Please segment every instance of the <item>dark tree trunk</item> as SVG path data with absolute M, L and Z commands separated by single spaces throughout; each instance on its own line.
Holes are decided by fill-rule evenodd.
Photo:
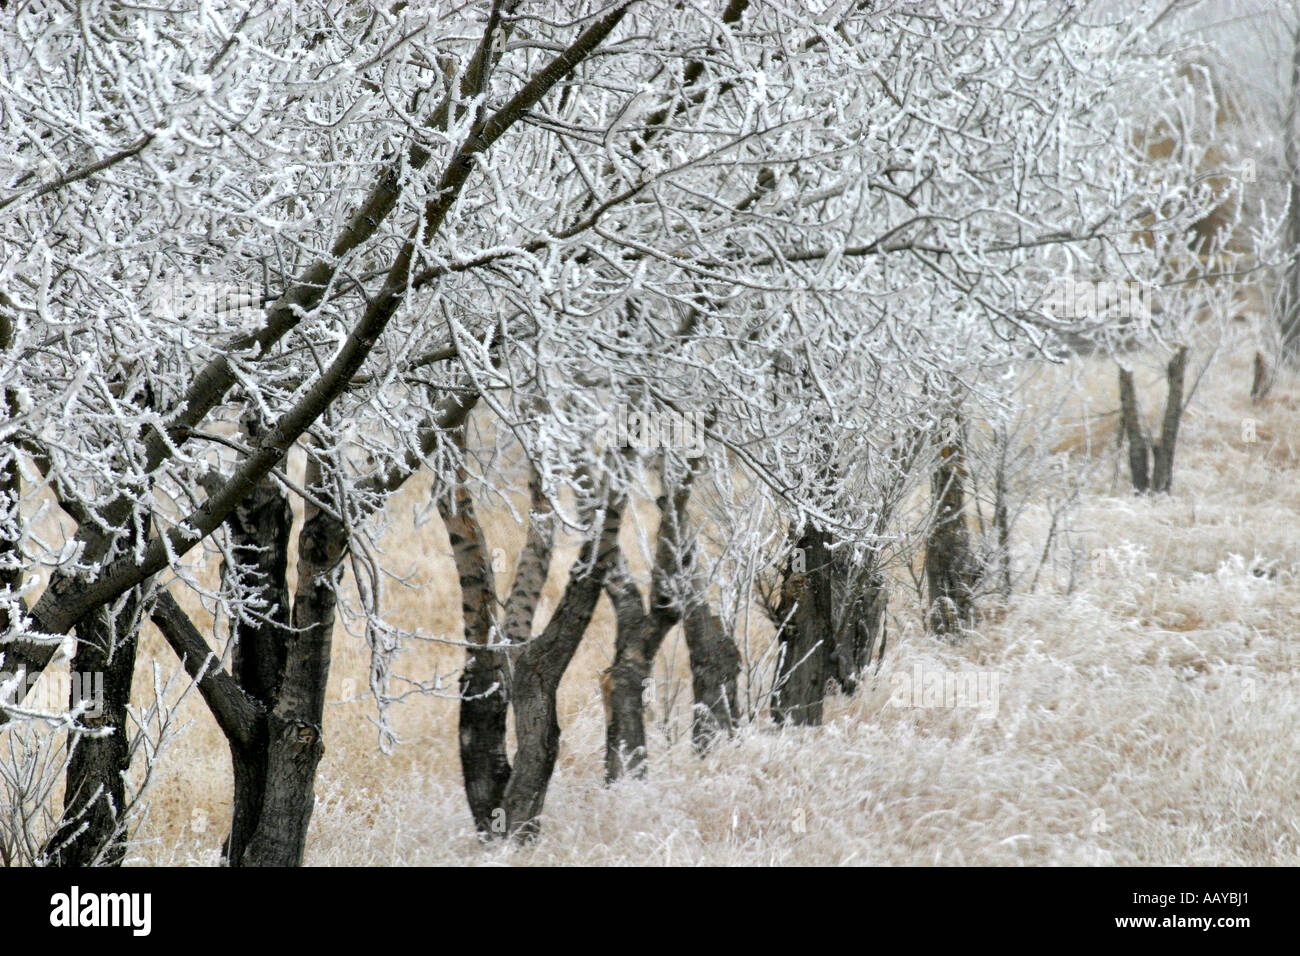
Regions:
M 246 746 L 230 745 L 233 782 L 233 812 L 230 832 L 222 846 L 222 859 L 226 866 L 243 866 L 244 854 L 261 817 L 266 786 L 268 747 L 268 731 L 265 711 L 261 710 L 253 724 L 250 743 Z
M 51 865 L 69 867 L 120 866 L 125 856 L 123 813 L 126 799 L 125 776 L 129 768 L 129 731 L 127 725 L 140 622 L 139 589 L 127 593 L 117 614 L 106 608 L 88 615 L 77 625 L 77 643 L 71 666 L 73 675 L 71 704 L 76 706 L 78 696 L 85 697 L 86 683 L 102 674 L 104 695 L 94 703 L 98 714 L 84 716 L 78 723 L 88 731 L 108 730 L 102 737 L 78 733 L 67 771 L 63 822 L 49 843 Z
M 997 567 L 1000 592 L 1004 600 L 1009 600 L 1012 593 L 1012 569 L 1010 520 L 1007 501 L 1006 444 L 1002 444 L 999 455 L 995 476 L 993 523 L 997 542 Z
M 1267 397 L 1273 384 L 1273 376 L 1266 358 L 1261 351 L 1256 351 L 1254 357 L 1252 382 L 1250 396 L 1255 401 L 1259 401 Z
M 336 608 L 335 585 L 340 562 L 348 547 L 347 529 L 336 516 L 308 501 L 305 505 L 298 550 L 298 579 L 285 657 L 285 665 L 276 700 L 266 720 L 267 742 L 265 788 L 259 820 L 239 864 L 243 866 L 301 866 L 304 856 L 307 833 L 314 804 L 314 780 L 324 751 L 323 718 Z M 316 458 L 308 456 L 307 486 L 326 508 L 335 508 L 336 498 Z
M 888 601 L 888 591 L 882 574 L 872 567 L 848 578 L 844 589 L 846 593 L 837 602 L 843 609 L 838 626 L 840 651 L 837 655 L 835 678 L 845 693 L 850 694 L 856 690 L 859 675 L 867 669 L 882 637 Z
M 459 743 L 463 782 L 476 830 L 482 840 L 506 834 L 505 790 L 512 772 L 507 749 L 507 726 L 512 682 L 511 649 L 501 644 L 521 646 L 529 642 L 537 608 L 547 577 L 554 540 L 554 518 L 537 473 L 531 475 L 528 531 L 502 615 L 498 615 L 495 579 L 486 540 L 468 489 L 468 476 L 463 466 L 458 469 L 456 487 L 437 501 L 453 550 L 461 593 L 465 640 L 469 646 L 460 680 Z M 464 449 L 464 430 L 456 431 L 456 440 Z
M 707 598 L 701 588 L 684 621 L 684 631 L 691 666 L 693 690 L 692 742 L 696 752 L 701 755 L 708 751 L 720 735 L 731 735 L 739 716 L 738 678 L 741 661 L 737 647 L 707 603 Z
M 287 496 L 274 482 L 262 481 L 227 519 L 235 568 L 222 568 L 227 578 L 237 574 L 247 593 L 246 605 L 232 624 L 231 637 L 235 643 L 231 672 L 246 694 L 263 708 L 248 746 L 231 746 L 234 791 L 231 829 L 223 848 L 223 856 L 229 865 L 242 865 L 246 849 L 262 818 L 269 750 L 268 728 L 265 717 L 274 706 L 285 675 L 286 656 L 290 638 L 290 603 L 287 581 L 287 562 L 293 514 Z
M 937 635 L 958 639 L 974 623 L 974 592 L 979 576 L 978 564 L 972 551 L 965 513 L 964 483 L 966 474 L 964 448 L 958 429 L 954 426 L 953 433 L 940 449 L 938 461 L 932 474 L 932 492 L 936 505 L 935 521 L 926 542 L 925 565 L 930 608 L 927 617 L 928 628 Z
M 17 444 L 7 442 L 0 446 L 0 529 L 0 591 L 8 591 L 9 597 L 0 596 L 0 633 L 8 634 L 13 623 L 10 619 L 8 601 L 18 608 L 23 575 L 23 563 L 19 545 L 22 523 L 19 507 L 22 487 Z M 0 307 L 0 351 L 8 350 L 12 344 L 13 331 L 11 317 Z M 22 412 L 15 389 L 5 388 L 3 398 L 7 420 L 13 420 Z
M 1134 490 L 1140 494 L 1150 491 L 1167 493 L 1171 491 L 1174 456 L 1184 405 L 1185 376 L 1188 353 L 1187 347 L 1180 347 L 1165 368 L 1168 391 L 1160 435 L 1157 441 L 1149 443 L 1142 429 L 1136 391 L 1131 371 L 1119 369 L 1119 384 L 1122 432 L 1129 445 L 1130 474 Z
M 606 783 L 616 780 L 625 772 L 640 778 L 646 773 L 646 741 L 644 721 L 645 689 L 655 658 L 667 634 L 680 620 L 680 585 L 693 561 L 693 548 L 686 538 L 687 506 L 695 471 L 694 467 L 672 495 L 661 496 L 657 503 L 660 514 L 648 612 L 644 607 L 640 590 L 632 581 L 620 554 L 614 559 L 605 587 L 616 613 L 616 636 L 614 662 L 602 678 L 607 720 L 606 749 Z
M 1172 485 L 1172 472 L 1178 434 L 1184 406 L 1184 384 L 1188 351 L 1186 347 L 1180 347 L 1168 364 L 1166 372 L 1168 390 L 1159 443 L 1154 450 L 1154 464 L 1152 482 L 1152 490 L 1158 493 L 1170 493 Z
M 1131 483 L 1135 492 L 1144 493 L 1150 489 L 1149 467 L 1150 451 L 1146 437 L 1142 428 L 1135 387 L 1131 371 L 1120 367 L 1119 372 L 1119 389 L 1122 433 L 1128 445 Z
M 801 574 L 788 566 L 782 594 L 785 622 L 777 632 L 780 645 L 777 681 L 772 697 L 772 717 L 779 723 L 792 723 L 798 725 L 817 725 L 821 723 L 827 681 L 831 678 L 834 646 L 834 624 L 832 582 L 833 575 L 828 532 L 811 526 L 800 536 L 797 553 L 803 556 L 806 570 Z
M 646 776 L 646 740 L 644 722 L 644 689 L 659 642 L 655 638 L 650 615 L 643 608 L 641 594 L 620 563 L 610 574 L 606 587 L 616 614 L 616 633 L 614 661 L 603 676 L 603 688 L 606 707 L 605 780 L 611 784 L 625 773 L 638 778 Z
M 512 698 L 518 745 L 512 772 L 504 796 L 508 832 L 515 840 L 528 841 L 538 833 L 538 820 L 558 755 L 560 732 L 556 711 L 556 694 L 561 679 L 579 645 L 589 623 L 610 567 L 617 555 L 617 540 L 622 504 L 609 505 L 599 537 L 586 541 L 573 565 L 565 593 L 546 628 L 523 648 L 515 662 Z
M 466 483 L 468 477 L 462 466 L 450 498 L 441 494 L 437 502 L 453 551 L 461 591 L 464 634 L 468 645 L 465 666 L 460 677 L 459 750 L 465 791 L 477 832 L 483 837 L 504 832 L 504 822 L 499 811 L 511 772 L 506 741 L 509 698 L 507 659 L 497 646 L 502 638 L 498 624 L 495 579 L 488 549 Z

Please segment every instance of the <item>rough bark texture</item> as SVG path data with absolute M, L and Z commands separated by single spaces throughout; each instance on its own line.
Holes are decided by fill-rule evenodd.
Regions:
M 737 647 L 709 606 L 701 591 L 685 617 L 684 630 L 691 666 L 693 691 L 692 740 L 695 751 L 701 755 L 708 751 L 719 736 L 731 734 L 740 715 L 739 708 L 738 681 L 741 659 Z
M 627 569 L 620 561 L 606 582 L 606 591 L 615 610 L 616 628 L 614 660 L 603 676 L 602 686 L 606 707 L 605 781 L 609 784 L 625 774 L 635 777 L 644 777 L 646 770 L 646 741 L 644 723 L 644 689 L 654 657 L 663 635 L 656 635 L 651 617 L 644 609 L 640 592 L 628 575 Z
M 129 767 L 129 739 L 127 707 L 130 701 L 140 622 L 139 590 L 129 591 L 116 614 L 106 609 L 88 616 L 77 626 L 77 643 L 71 666 L 74 675 L 103 675 L 103 696 L 97 716 L 84 716 L 79 724 L 88 730 L 109 730 L 104 736 L 79 735 L 68 765 L 64 807 L 64 822 L 49 842 L 51 865 L 67 867 L 120 866 L 125 856 L 124 827 L 121 817 L 126 802 L 125 775 Z M 79 685 L 73 681 L 74 696 Z
M 301 866 L 314 802 L 314 780 L 324 749 L 322 725 L 336 607 L 335 578 L 348 543 L 347 529 L 335 515 L 307 501 L 298 546 L 298 583 L 295 592 L 283 677 L 275 702 L 266 719 L 267 747 L 265 789 L 258 824 L 239 863 L 243 866 Z M 332 508 L 336 500 L 316 458 L 308 456 L 307 485 L 322 504 Z
M 929 605 L 927 624 L 933 634 L 958 639 L 974 622 L 974 590 L 979 578 L 979 568 L 971 547 L 969 531 L 966 524 L 964 488 L 966 473 L 962 441 L 954 428 L 954 435 L 940 447 L 938 460 L 932 474 L 932 493 L 936 506 L 935 521 L 926 541 L 925 564 Z
M 653 566 L 649 610 L 645 609 L 640 589 L 631 579 L 621 556 L 617 557 L 606 580 L 606 590 L 616 613 L 616 635 L 614 661 L 602 679 L 607 721 L 605 765 L 607 782 L 613 782 L 625 773 L 642 778 L 647 770 L 644 717 L 645 691 L 654 660 L 669 631 L 681 620 L 680 602 L 672 599 L 674 584 L 683 580 L 693 559 L 693 550 L 686 538 L 687 505 L 695 472 L 693 468 L 672 495 L 661 496 L 657 502 L 660 515 Z
M 777 723 L 789 722 L 798 725 L 816 725 L 821 723 L 827 681 L 831 678 L 835 631 L 833 618 L 832 567 L 828 532 L 810 526 L 800 537 L 797 546 L 805 561 L 805 572 L 799 573 L 788 566 L 778 611 L 784 623 L 779 629 L 777 637 L 780 646 L 777 682 L 772 695 L 771 712 Z
M 477 831 L 484 836 L 501 830 L 501 821 L 497 815 L 511 771 L 507 750 L 506 737 L 509 700 L 506 657 L 500 648 L 491 646 L 501 642 L 497 620 L 497 598 L 491 559 L 466 483 L 467 476 L 462 467 L 450 498 L 439 495 L 438 505 L 452 548 L 461 590 L 464 636 L 470 646 L 460 680 L 459 749 L 464 786 Z
M 1146 437 L 1142 428 L 1135 387 L 1131 371 L 1120 367 L 1119 372 L 1119 390 L 1121 410 L 1121 424 L 1123 436 L 1127 442 L 1131 481 L 1134 491 L 1141 493 L 1150 489 L 1150 451 Z
M 286 575 L 292 512 L 287 496 L 274 482 L 264 480 L 227 520 L 236 568 L 222 568 L 225 575 L 238 574 L 247 591 L 248 606 L 233 624 L 230 637 L 236 642 L 232 658 L 232 675 L 246 694 L 263 708 L 253 739 L 245 746 L 231 746 L 234 789 L 232 827 L 223 849 L 225 860 L 238 866 L 261 818 L 267 779 L 268 740 L 265 716 L 274 706 L 283 680 L 289 642 L 291 610 Z
M 75 707 L 85 695 L 87 680 L 94 686 L 102 674 L 103 698 L 92 703 L 96 713 L 85 715 L 78 723 L 88 731 L 100 731 L 103 735 L 75 734 L 66 775 L 63 821 L 48 843 L 48 857 L 55 866 L 120 866 L 125 856 L 126 775 L 130 766 L 128 715 L 142 615 L 143 584 L 124 592 L 116 601 L 94 609 L 76 624 L 76 644 L 70 671 L 80 679 L 71 683 L 70 707 Z M 136 508 L 117 531 L 118 553 L 123 555 L 148 538 L 151 522 L 147 512 Z M 150 407 L 154 397 L 146 382 L 136 389 L 121 379 L 122 397 Z M 131 496 L 138 500 L 144 490 L 137 484 Z
M 1012 593 L 1012 578 L 1011 535 L 1008 505 L 1006 462 L 1006 445 L 1004 441 L 1001 446 L 995 474 L 993 521 L 997 544 L 996 566 L 998 577 L 999 592 L 1004 600 L 1009 600 Z
M 867 669 L 882 638 L 888 601 L 888 594 L 883 575 L 871 565 L 853 571 L 841 569 L 837 577 L 836 596 L 837 622 L 837 637 L 832 674 L 844 693 L 851 694 L 856 690 L 859 675 Z
M 561 679 L 583 637 L 616 554 L 622 504 L 609 505 L 600 534 L 584 544 L 573 565 L 563 597 L 543 632 L 527 644 L 516 658 L 512 696 L 518 744 L 512 773 L 504 795 L 507 831 L 516 840 L 527 841 L 538 833 L 538 820 L 558 754 L 560 730 L 556 713 L 556 693 Z

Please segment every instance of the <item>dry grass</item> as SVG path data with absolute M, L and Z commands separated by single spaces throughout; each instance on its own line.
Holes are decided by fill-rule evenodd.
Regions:
M 905 593 L 894 598 L 890 650 L 873 683 L 852 699 L 834 698 L 823 728 L 779 731 L 761 718 L 703 761 L 681 735 L 689 685 L 677 637 L 665 649 L 651 739 L 650 779 L 602 788 L 603 714 L 596 683 L 612 649 L 612 618 L 604 602 L 561 690 L 562 755 L 547 802 L 542 839 L 526 849 L 482 848 L 475 839 L 459 785 L 454 700 L 421 697 L 395 708 L 402 743 L 393 756 L 379 754 L 368 703 L 331 704 L 307 862 L 319 865 L 464 864 L 1300 864 L 1300 764 L 1293 747 L 1300 706 L 1294 622 L 1300 614 L 1300 477 L 1293 436 L 1300 435 L 1300 388 L 1284 379 L 1268 402 L 1251 406 L 1247 362 L 1223 362 L 1212 371 L 1185 422 L 1172 498 L 1138 500 L 1107 480 L 1088 491 L 1073 522 L 1074 574 L 1064 558 L 960 647 L 941 646 L 918 631 L 919 612 Z M 196 699 L 184 705 L 191 723 L 171 747 L 134 850 L 139 863 L 215 863 L 229 814 L 230 778 L 225 743 Z M 386 542 L 393 567 L 412 569 L 415 588 L 389 589 L 386 607 L 394 622 L 433 634 L 455 635 L 460 617 L 447 541 L 437 521 Z M 898 706 L 900 681 L 921 674 L 976 672 L 997 683 L 996 713 L 965 706 Z M 339 630 L 331 684 L 334 702 L 365 686 L 365 647 Z M 423 644 L 403 657 L 403 672 L 424 678 L 455 672 L 459 650 Z M 1049 516 L 1034 504 L 1019 528 L 1021 566 L 1038 559 Z M 489 534 L 512 558 L 520 536 L 507 516 L 489 515 Z M 427 496 L 427 484 L 411 485 L 395 506 L 407 511 Z M 149 634 L 144 656 L 174 667 L 156 634 Z M 1257 443 L 1242 441 L 1246 418 L 1256 419 Z M 554 574 L 546 591 L 553 607 L 562 585 Z M 1110 382 L 1099 362 L 1095 380 Z M 1143 397 L 1153 407 L 1162 390 Z

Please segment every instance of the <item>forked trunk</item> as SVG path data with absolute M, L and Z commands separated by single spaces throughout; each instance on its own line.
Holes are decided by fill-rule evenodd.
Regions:
M 298 577 L 282 681 L 274 705 L 266 719 L 267 743 L 265 790 L 257 826 L 240 861 L 243 866 L 302 866 L 308 829 L 314 805 L 314 780 L 324 751 L 323 718 L 336 608 L 335 577 L 349 541 L 345 525 L 333 514 L 307 500 L 298 546 Z M 308 456 L 307 485 L 323 505 L 334 508 L 336 500 L 315 457 Z
M 538 821 L 558 755 L 560 732 L 556 710 L 556 696 L 560 680 L 571 661 L 590 622 L 609 569 L 617 554 L 617 539 L 621 518 L 621 503 L 609 505 L 599 537 L 587 540 L 574 562 L 563 597 L 543 632 L 524 646 L 515 660 L 512 700 L 518 744 L 511 776 L 503 798 L 508 832 L 515 840 L 528 841 L 538 833 Z
M 236 568 L 224 571 L 228 577 L 237 572 L 248 593 L 248 606 L 232 624 L 231 637 L 235 644 L 232 660 L 232 674 L 248 696 L 263 707 L 263 716 L 273 708 L 284 677 L 291 613 L 286 574 L 292 515 L 287 495 L 273 482 L 265 481 L 258 485 L 227 520 Z M 228 865 L 241 865 L 245 850 L 261 820 L 267 775 L 268 741 L 265 719 L 259 720 L 249 746 L 231 747 L 234 790 L 231 830 L 222 850 Z

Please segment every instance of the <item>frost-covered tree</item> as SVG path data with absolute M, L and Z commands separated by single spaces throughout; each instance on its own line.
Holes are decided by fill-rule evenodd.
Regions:
M 497 0 L 384 4 L 322 0 L 289 8 L 244 0 L 143 9 L 102 1 L 20 9 L 0 35 L 3 166 L 0 177 L 0 370 L 4 391 L 3 668 L 39 674 L 71 634 L 74 666 L 112 669 L 114 703 L 129 701 L 135 640 L 147 614 L 181 658 L 231 745 L 237 796 L 226 856 L 232 865 L 300 863 L 310 816 L 333 625 L 339 612 L 361 623 L 372 652 L 371 688 L 382 714 L 402 633 L 384 621 L 379 559 L 369 544 L 390 494 L 425 467 L 456 558 L 465 632 L 460 748 L 470 808 L 482 833 L 534 834 L 560 744 L 554 695 L 603 592 L 619 612 L 609 759 L 639 758 L 637 682 L 667 628 L 681 620 L 696 653 L 700 741 L 735 718 L 735 651 L 710 600 L 727 560 L 700 546 L 708 526 L 738 528 L 757 505 L 802 563 L 788 561 L 781 618 L 780 715 L 816 723 L 829 676 L 848 688 L 875 640 L 885 556 L 925 525 L 902 499 L 930 474 L 962 394 L 997 392 L 1026 354 L 1053 354 L 1067 335 L 1110 335 L 1114 327 L 1045 308 L 1046 287 L 1067 268 L 1155 275 L 1169 235 L 1183 235 L 1208 198 L 1136 152 L 1127 111 L 1133 90 L 1171 81 L 1174 58 L 1146 28 L 1159 11 L 1019 2 L 812 3 L 777 0 Z M 69 769 L 69 814 L 91 822 L 59 842 L 87 862 L 121 840 L 124 717 L 78 729 L 86 757 Z M 514 440 L 529 473 L 528 541 L 500 591 L 474 508 L 507 492 L 514 477 L 476 446 L 478 421 Z M 646 601 L 617 542 L 632 500 L 661 498 Z M 583 539 L 560 605 L 538 621 L 538 595 L 560 532 Z M 227 661 L 182 610 L 186 590 L 230 622 L 233 652 Z M 31 516 L 52 499 L 77 529 L 70 541 L 44 541 Z M 285 581 L 293 495 L 304 501 L 295 594 Z M 361 606 L 340 605 L 334 586 L 350 567 Z M 643 441 L 647 421 L 674 424 L 667 439 Z M 285 465 L 294 448 L 309 462 L 302 482 Z M 200 567 L 220 559 L 221 585 L 205 586 Z M 519 750 L 506 754 L 508 709 L 513 708 Z M 739 473 L 749 498 L 727 494 Z

